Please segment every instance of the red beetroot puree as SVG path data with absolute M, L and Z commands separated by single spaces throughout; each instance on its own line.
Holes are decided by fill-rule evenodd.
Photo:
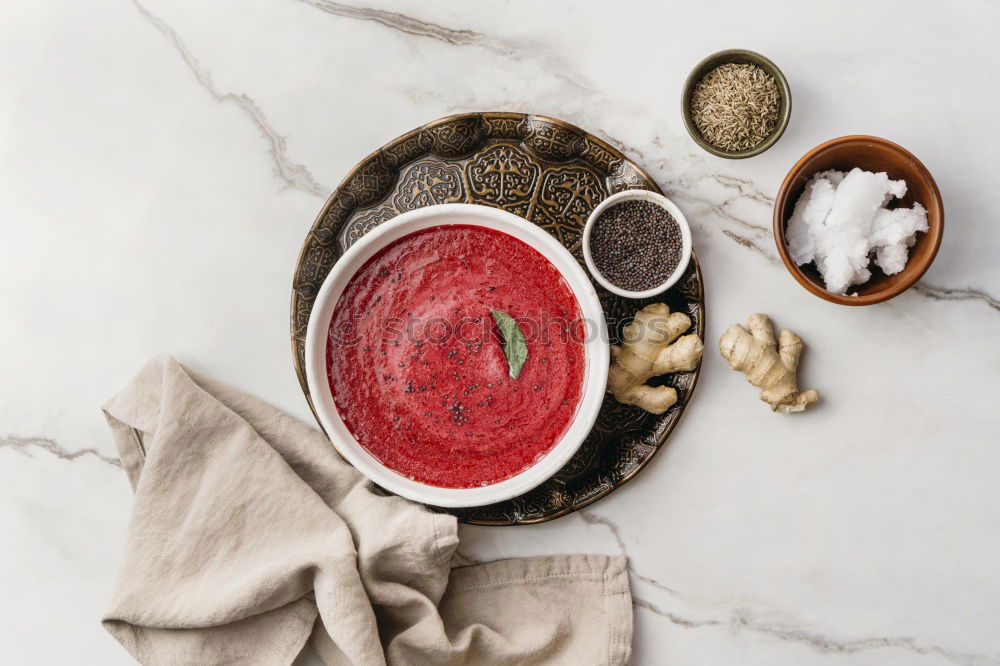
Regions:
M 328 374 L 336 407 L 357 441 L 384 465 L 409 478 L 434 486 L 460 488 L 491 484 L 513 476 L 539 460 L 565 433 L 580 401 L 584 371 L 583 325 L 577 300 L 552 264 L 532 248 L 507 234 L 479 226 L 448 225 L 415 232 L 387 246 L 365 264 L 352 279 L 339 300 L 331 324 L 327 350 Z M 511 379 L 498 332 L 489 311 L 500 309 L 517 319 L 527 340 L 528 358 L 517 379 Z

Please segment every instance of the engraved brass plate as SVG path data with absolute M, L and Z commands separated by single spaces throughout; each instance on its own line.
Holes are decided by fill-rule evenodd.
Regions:
M 305 332 L 316 294 L 331 268 L 347 247 L 377 225 L 405 211 L 433 204 L 467 202 L 502 208 L 536 223 L 561 241 L 582 264 L 581 231 L 591 210 L 608 195 L 629 188 L 660 190 L 649 176 L 612 146 L 570 124 L 549 118 L 518 113 L 487 112 L 456 115 L 437 120 L 402 136 L 373 153 L 354 168 L 328 200 L 304 242 L 295 271 L 291 308 L 291 334 L 295 368 L 301 385 L 312 407 L 304 373 Z M 606 397 L 595 426 L 577 453 L 559 473 L 533 491 L 509 501 L 477 508 L 448 510 L 469 524 L 510 525 L 543 522 L 569 513 L 602 498 L 636 475 L 665 443 L 687 405 L 698 378 L 699 370 L 676 373 L 662 380 L 677 390 L 679 401 L 663 415 L 655 416 Z M 617 340 L 625 319 L 650 302 L 661 301 L 691 317 L 696 332 L 704 339 L 705 317 L 703 284 L 697 258 L 693 256 L 686 274 L 668 293 L 645 301 L 630 301 L 597 288 L 609 322 L 611 340 Z

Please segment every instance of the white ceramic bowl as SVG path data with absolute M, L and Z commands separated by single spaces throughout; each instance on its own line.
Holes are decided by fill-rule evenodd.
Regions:
M 691 232 L 686 218 L 679 208 L 665 196 L 646 190 L 624 190 L 608 197 L 593 210 L 584 228 L 582 246 L 585 261 L 589 271 L 596 281 L 610 292 L 627 298 L 636 299 L 648 298 L 664 292 L 675 284 L 687 269 L 692 251 L 692 241 Z M 666 281 L 655 287 L 642 291 L 630 291 L 617 286 L 605 278 L 596 267 L 591 253 L 590 240 L 594 224 L 600 215 L 612 206 L 627 201 L 648 201 L 666 210 L 677 222 L 682 235 L 682 255 L 676 268 Z
M 306 335 L 305 366 L 310 395 L 321 425 L 343 457 L 378 485 L 401 496 L 417 501 L 443 507 L 465 507 L 486 505 L 519 496 L 549 478 L 563 466 L 577 450 L 593 426 L 605 394 L 610 355 L 603 310 L 595 290 L 584 271 L 567 249 L 541 228 L 513 214 L 494 208 L 469 204 L 443 204 L 410 211 L 380 225 L 353 244 L 334 266 L 321 287 L 312 310 Z M 586 325 L 584 386 L 578 409 L 566 433 L 540 461 L 518 475 L 488 486 L 472 488 L 442 488 L 415 482 L 384 466 L 357 442 L 343 421 L 334 403 L 326 372 L 327 336 L 334 310 L 344 289 L 357 271 L 384 246 L 414 232 L 432 227 L 453 224 L 478 225 L 502 231 L 528 244 L 550 261 L 566 281 L 579 304 Z

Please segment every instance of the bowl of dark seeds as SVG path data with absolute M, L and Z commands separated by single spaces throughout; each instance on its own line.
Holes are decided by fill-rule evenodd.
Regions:
M 668 289 L 676 283 L 687 268 L 692 250 L 691 232 L 684 215 L 676 205 L 664 196 L 645 190 L 625 190 L 609 197 L 599 204 L 591 214 L 584 228 L 582 245 L 585 262 L 593 278 L 608 291 L 624 297 L 638 299 L 651 297 Z
M 682 113 L 687 130 L 696 143 L 708 152 L 724 158 L 739 159 L 758 155 L 776 143 L 783 133 L 789 121 L 791 109 L 791 95 L 787 80 L 774 63 L 758 53 L 741 49 L 732 49 L 713 54 L 698 63 L 686 80 L 682 96 Z

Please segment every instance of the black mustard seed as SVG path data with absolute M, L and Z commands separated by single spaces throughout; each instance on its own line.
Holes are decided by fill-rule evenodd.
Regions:
M 637 200 L 619 203 L 605 210 L 597 219 L 591 232 L 590 243 L 591 254 L 595 265 L 603 277 L 616 286 L 629 291 L 642 291 L 656 287 L 667 280 L 679 264 L 682 252 L 682 236 L 679 223 L 665 210 L 652 202 Z

